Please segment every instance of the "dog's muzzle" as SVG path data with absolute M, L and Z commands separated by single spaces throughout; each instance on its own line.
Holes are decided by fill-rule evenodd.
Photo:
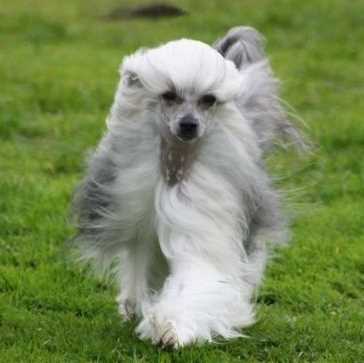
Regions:
M 190 141 L 196 138 L 198 135 L 199 122 L 198 121 L 192 114 L 187 114 L 180 119 L 178 129 L 178 137 L 184 141 Z

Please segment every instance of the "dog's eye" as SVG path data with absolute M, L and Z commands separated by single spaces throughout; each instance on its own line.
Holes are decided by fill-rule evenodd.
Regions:
M 211 94 L 207 94 L 207 95 L 202 96 L 199 101 L 200 105 L 201 105 L 208 108 L 209 107 L 213 106 L 216 102 L 217 100 L 215 96 Z
M 176 102 L 178 100 L 178 96 L 175 92 L 171 91 L 168 91 L 164 93 L 161 96 L 163 99 L 164 100 L 170 103 L 172 102 Z

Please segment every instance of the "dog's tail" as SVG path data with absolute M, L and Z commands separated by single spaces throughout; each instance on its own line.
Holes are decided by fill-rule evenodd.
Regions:
M 295 146 L 299 151 L 306 151 L 308 148 L 308 144 L 297 127 L 291 122 L 289 116 L 298 119 L 294 112 L 288 112 L 288 106 L 282 102 L 279 96 L 279 82 L 274 76 L 264 50 L 264 45 L 265 41 L 262 35 L 253 28 L 241 26 L 230 29 L 225 36 L 214 43 L 213 47 L 227 59 L 232 61 L 241 72 L 243 76 L 242 91 L 240 97 L 236 100 L 240 110 L 245 118 L 251 122 L 253 128 L 256 132 L 262 149 L 266 151 L 271 149 L 273 145 L 279 143 L 285 146 L 291 144 Z
M 213 45 L 216 50 L 226 58 L 234 62 L 234 63 L 238 69 L 244 68 L 248 65 L 265 59 L 264 44 L 264 39 L 262 35 L 253 28 L 245 26 L 231 28 L 226 35 L 222 39 L 218 39 Z

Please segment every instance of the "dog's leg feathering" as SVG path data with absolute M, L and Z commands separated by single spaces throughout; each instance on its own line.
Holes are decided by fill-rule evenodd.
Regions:
M 253 323 L 254 317 L 253 307 L 250 302 L 255 285 L 249 281 L 249 275 L 254 267 L 243 255 L 241 248 L 241 233 L 235 215 L 234 199 L 225 196 L 213 203 L 208 190 L 196 192 L 193 182 L 175 186 L 170 188 L 162 183 L 157 192 L 156 206 L 158 218 L 158 235 L 162 251 L 169 263 L 170 273 L 164 284 L 161 292 L 152 305 L 143 311 L 143 318 L 136 331 L 142 339 L 151 339 L 154 344 L 170 345 L 176 348 L 196 342 L 211 341 L 216 335 L 228 338 L 240 336 L 239 329 Z M 208 205 L 200 201 L 205 210 L 199 210 L 200 205 L 190 202 L 189 197 L 193 194 L 210 200 Z M 221 222 L 217 224 L 211 222 L 212 211 Z M 228 192 L 230 187 L 224 185 Z M 203 169 L 200 165 L 199 170 Z

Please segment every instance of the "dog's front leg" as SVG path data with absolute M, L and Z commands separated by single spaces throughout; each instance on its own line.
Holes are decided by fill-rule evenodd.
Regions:
M 253 312 L 250 302 L 252 287 L 240 279 L 221 272 L 209 262 L 200 257 L 176 256 L 169 261 L 171 272 L 165 283 L 161 293 L 156 301 L 149 310 L 144 312 L 144 318 L 136 330 L 142 339 L 151 339 L 153 343 L 176 348 L 196 342 L 211 341 L 214 336 L 218 335 L 228 338 L 239 336 L 237 329 L 253 322 Z
M 119 276 L 120 292 L 117 298 L 120 313 L 126 321 L 136 317 L 141 317 L 143 311 L 147 309 L 150 305 L 155 292 L 160 290 L 168 272 L 168 267 L 164 256 L 163 256 L 155 237 L 152 233 L 145 235 L 145 240 L 135 241 L 125 249 L 121 257 L 119 269 Z
M 140 314 L 142 301 L 146 299 L 147 293 L 147 269 L 149 262 L 146 255 L 141 252 L 141 247 L 137 241 L 134 245 L 129 247 L 123 252 L 120 263 L 120 271 L 119 275 L 120 291 L 117 300 L 119 307 L 119 311 L 125 320 L 129 320 Z
M 239 221 L 241 216 L 239 207 L 236 203 L 237 197 L 231 187 L 220 179 L 218 185 L 224 189 L 223 197 L 216 193 L 211 193 L 211 187 L 202 188 L 191 179 L 182 187 L 170 188 L 162 182 L 156 192 L 156 224 L 159 244 L 169 266 L 169 273 L 161 290 L 147 309 L 143 309 L 143 318 L 136 331 L 142 339 L 151 339 L 153 343 L 178 347 L 195 342 L 210 341 L 216 336 L 231 338 L 239 335 L 238 329 L 253 323 L 253 309 L 251 305 L 251 298 L 255 285 L 246 277 L 252 273 L 252 267 L 244 253 L 242 238 L 242 231 Z

